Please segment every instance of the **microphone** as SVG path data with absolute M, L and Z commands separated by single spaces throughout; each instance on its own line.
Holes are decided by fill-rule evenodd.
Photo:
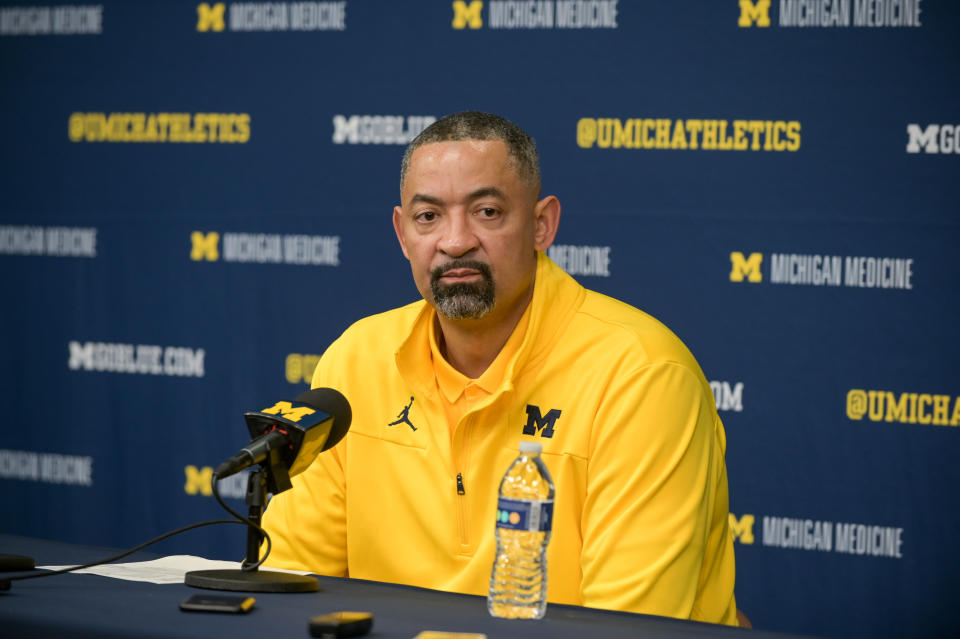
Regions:
M 306 469 L 320 453 L 332 447 L 342 439 L 349 429 L 352 413 L 349 403 L 341 393 L 328 387 L 305 391 L 292 401 L 278 401 L 273 406 L 244 414 L 252 441 L 236 455 L 221 464 L 214 473 L 213 494 L 226 510 L 248 525 L 246 558 L 240 570 L 204 570 L 187 572 L 183 580 L 186 585 L 208 589 L 253 592 L 315 592 L 319 589 L 317 578 L 270 571 L 259 572 L 258 567 L 267 558 L 259 559 L 261 542 L 266 537 L 269 551 L 269 537 L 260 525 L 267 494 L 276 494 L 292 488 L 290 477 Z M 228 507 L 220 498 L 216 488 L 216 480 L 232 475 L 254 464 L 260 464 L 260 469 L 251 473 L 248 479 L 246 500 L 250 513 L 246 519 Z
M 234 474 L 250 466 L 268 461 L 273 469 L 282 466 L 288 476 L 292 476 L 306 469 L 320 453 L 332 447 L 342 439 L 348 431 L 352 417 L 352 412 L 348 401 L 342 394 L 332 388 L 319 388 L 306 391 L 292 401 L 278 401 L 274 405 L 258 411 L 245 413 L 245 417 L 252 441 L 237 454 L 224 462 L 216 469 L 215 474 L 221 479 Z

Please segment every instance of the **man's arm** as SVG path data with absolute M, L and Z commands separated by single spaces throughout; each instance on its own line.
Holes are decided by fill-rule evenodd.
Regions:
M 272 567 L 305 570 L 329 576 L 348 576 L 347 553 L 345 458 L 348 438 L 344 438 L 338 445 L 320 454 L 307 470 L 292 478 L 293 488 L 273 497 L 264 513 L 263 526 L 270 535 L 272 543 L 271 554 L 265 565 Z M 337 387 L 329 371 L 336 343 L 322 357 L 314 373 L 312 387 Z
M 597 415 L 591 442 L 587 492 L 582 519 L 583 547 L 581 560 L 584 605 L 735 624 L 733 594 L 734 564 L 727 526 L 728 503 L 722 431 L 713 403 L 699 375 L 680 363 L 664 362 L 645 366 L 619 380 L 609 391 Z
M 334 576 L 347 576 L 345 498 L 345 488 L 339 456 L 338 446 L 321 454 L 307 470 L 292 479 L 293 489 L 273 497 L 264 513 L 263 526 L 270 535 L 272 546 L 271 554 L 265 565 L 269 567 L 306 570 L 319 574 Z

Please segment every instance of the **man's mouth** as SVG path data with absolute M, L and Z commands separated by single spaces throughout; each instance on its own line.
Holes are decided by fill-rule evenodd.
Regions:
M 492 276 L 489 266 L 485 263 L 477 260 L 463 259 L 458 259 L 436 267 L 431 272 L 431 279 L 432 285 L 453 286 L 459 285 L 476 286 L 479 282 L 488 281 L 492 286 Z
M 482 276 L 481 272 L 475 269 L 467 268 L 454 268 L 444 272 L 441 277 L 442 280 L 457 282 L 474 279 Z

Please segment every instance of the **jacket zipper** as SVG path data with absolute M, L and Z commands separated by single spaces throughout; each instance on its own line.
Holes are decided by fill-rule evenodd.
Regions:
M 462 473 L 457 473 L 456 477 L 457 507 L 457 519 L 459 542 L 462 550 L 465 550 L 468 545 L 467 521 L 467 516 L 466 512 L 467 508 L 465 493 L 465 488 Z
M 462 551 L 468 554 L 470 545 L 469 534 L 469 507 L 470 503 L 466 497 L 465 484 L 462 471 L 458 471 L 456 475 L 457 507 L 459 541 Z M 472 423 L 472 419 L 468 417 L 459 425 L 461 440 L 460 438 L 459 454 L 454 454 L 455 464 L 462 468 L 470 463 L 471 456 L 470 445 L 470 427 Z

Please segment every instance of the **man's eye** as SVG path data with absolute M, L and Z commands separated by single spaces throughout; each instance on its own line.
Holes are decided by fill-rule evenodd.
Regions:
M 428 222 L 433 221 L 436 217 L 436 213 L 431 211 L 426 211 L 428 212 L 423 212 L 416 215 L 415 219 L 422 222 Z
M 488 208 L 484 208 L 479 211 L 480 216 L 486 218 L 491 218 L 496 217 L 499 213 L 498 209 Z

